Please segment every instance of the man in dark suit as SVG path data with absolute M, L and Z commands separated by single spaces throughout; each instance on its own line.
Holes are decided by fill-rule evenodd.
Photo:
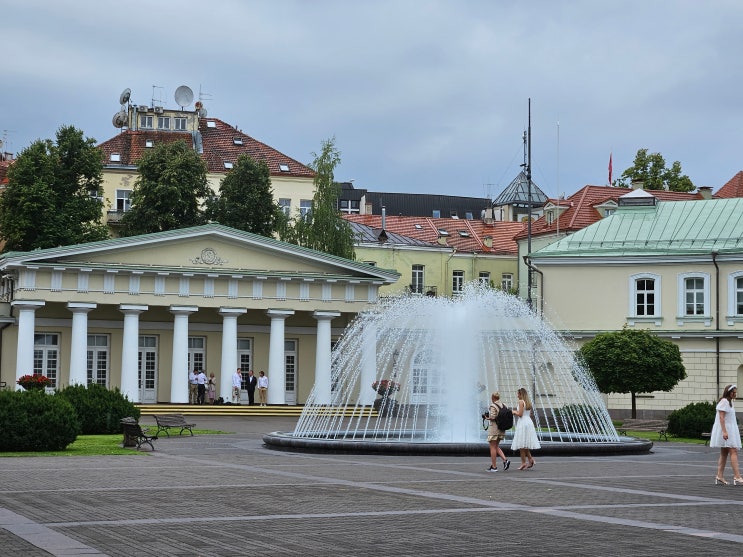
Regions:
M 254 405 L 254 397 L 257 384 L 257 379 L 254 375 L 253 370 L 251 369 L 248 376 L 247 383 L 247 389 L 249 401 L 249 405 Z

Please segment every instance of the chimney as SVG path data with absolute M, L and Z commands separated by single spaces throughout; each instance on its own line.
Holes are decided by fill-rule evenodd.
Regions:
M 644 187 L 644 181 L 640 179 L 636 179 L 631 181 L 631 188 L 632 190 L 643 189 Z
M 381 217 L 382 215 L 381 223 L 381 227 L 383 231 L 386 229 L 386 207 L 382 205 L 381 212 Z
M 703 199 L 708 200 L 712 199 L 712 187 L 708 186 L 701 186 L 699 187 L 698 188 L 698 192 L 701 196 Z
M 483 244 L 489 249 L 493 247 L 493 239 L 492 237 L 488 235 L 483 237 Z
M 437 239 L 438 244 L 441 245 L 445 246 L 448 245 L 446 237 L 440 234 Z

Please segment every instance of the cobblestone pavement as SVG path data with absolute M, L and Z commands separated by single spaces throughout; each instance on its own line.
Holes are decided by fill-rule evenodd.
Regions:
M 176 436 L 155 441 L 156 451 L 128 456 L 3 458 L 0 488 L 0 555 L 19 556 L 77 555 L 140 556 L 339 556 L 431 556 L 494 555 L 614 556 L 734 555 L 743 553 L 743 486 L 714 486 L 717 450 L 702 446 L 659 441 L 650 455 L 608 457 L 539 457 L 533 470 L 503 472 L 487 473 L 488 458 L 477 457 L 368 456 L 279 452 L 263 447 L 261 433 L 291 430 L 297 418 L 240 418 L 198 417 L 197 427 L 233 432 L 228 435 Z

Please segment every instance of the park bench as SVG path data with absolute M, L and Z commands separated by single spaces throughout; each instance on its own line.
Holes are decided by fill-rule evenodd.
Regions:
M 148 430 L 143 428 L 133 418 L 127 419 L 121 419 L 121 423 L 124 436 L 124 446 L 132 446 L 136 445 L 137 450 L 139 450 L 143 444 L 149 444 L 152 450 L 154 450 L 153 440 L 157 440 L 158 436 L 152 436 L 148 434 Z
M 163 414 L 161 415 L 154 415 L 158 430 L 157 428 L 156 436 L 163 430 L 169 437 L 169 429 L 174 428 L 180 428 L 179 436 L 186 430 L 190 432 L 191 436 L 194 436 L 192 429 L 196 424 L 186 422 L 185 417 L 181 414 Z

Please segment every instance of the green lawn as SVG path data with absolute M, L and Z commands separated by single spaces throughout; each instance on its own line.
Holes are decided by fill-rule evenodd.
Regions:
M 112 434 L 110 435 L 82 435 L 78 436 L 75 442 L 68 446 L 65 450 L 59 451 L 31 452 L 0 452 L 0 457 L 19 457 L 42 456 L 89 456 L 112 455 L 140 455 L 147 454 L 149 447 L 141 451 L 137 451 L 136 448 L 122 448 L 123 434 Z M 217 430 L 199 430 L 197 429 L 193 431 L 195 435 L 212 434 L 225 434 L 230 433 Z

